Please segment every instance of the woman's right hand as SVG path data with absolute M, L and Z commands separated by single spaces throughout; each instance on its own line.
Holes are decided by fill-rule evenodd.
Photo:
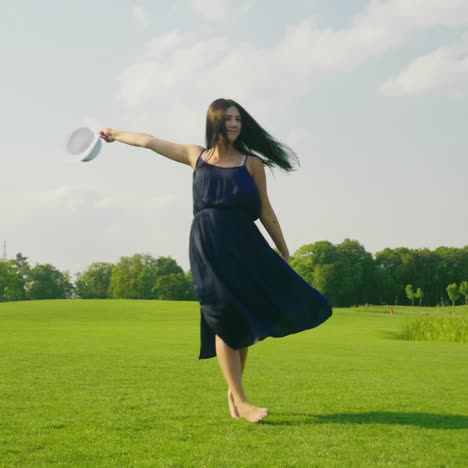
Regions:
M 110 128 L 102 128 L 99 132 L 100 137 L 109 143 L 114 142 L 115 140 L 112 135 L 112 129 Z

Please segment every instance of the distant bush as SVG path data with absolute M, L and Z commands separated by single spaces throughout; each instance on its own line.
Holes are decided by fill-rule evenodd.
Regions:
M 431 315 L 418 318 L 405 326 L 401 333 L 401 339 L 420 341 L 423 340 L 433 341 L 468 342 L 468 319 L 454 315 L 445 315 Z

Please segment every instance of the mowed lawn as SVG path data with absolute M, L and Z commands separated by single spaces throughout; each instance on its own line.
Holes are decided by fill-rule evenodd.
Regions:
M 316 466 L 468 466 L 468 344 L 462 343 L 401 341 L 395 336 L 405 323 L 423 310 L 395 307 L 395 315 L 388 314 L 388 308 L 335 309 L 333 317 L 319 328 L 281 339 L 270 338 L 251 347 L 245 375 L 245 387 L 252 402 L 270 408 L 270 414 L 261 425 L 231 419 L 227 406 L 226 387 L 216 359 L 199 361 L 199 305 L 194 302 L 109 300 L 103 301 L 68 300 L 7 303 L 0 304 L 0 466 L 156 466 L 257 467 Z M 456 312 L 466 315 L 467 307 L 455 307 Z

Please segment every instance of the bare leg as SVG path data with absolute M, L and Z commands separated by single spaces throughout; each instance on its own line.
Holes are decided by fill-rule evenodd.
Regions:
M 220 337 L 216 336 L 216 352 L 221 369 L 231 391 L 232 397 L 239 416 L 244 418 L 251 422 L 257 422 L 264 418 L 268 413 L 267 409 L 254 406 L 248 402 L 242 384 L 242 369 L 241 354 L 239 350 L 235 350 L 229 347 Z
M 243 374 L 248 353 L 248 347 L 243 348 L 239 349 L 241 361 L 242 374 Z
M 236 407 L 232 393 L 230 387 L 228 390 L 228 402 L 231 414 L 232 417 L 238 419 L 240 417 Z M 239 350 L 241 362 L 241 375 L 244 375 L 243 374 L 248 353 L 248 347 L 247 347 L 239 349 Z

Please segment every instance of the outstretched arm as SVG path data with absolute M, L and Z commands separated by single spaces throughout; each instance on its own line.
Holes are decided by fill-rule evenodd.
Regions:
M 108 142 L 118 141 L 130 145 L 149 149 L 161 155 L 180 163 L 186 164 L 194 167 L 196 160 L 203 148 L 197 145 L 180 144 L 157 138 L 151 135 L 143 133 L 138 133 L 122 131 L 108 128 L 104 128 L 99 132 L 104 140 Z
M 271 237 L 283 258 L 288 262 L 289 260 L 289 251 L 283 236 L 279 222 L 269 201 L 267 193 L 266 181 L 266 177 L 263 163 L 260 158 L 254 157 L 249 158 L 251 172 L 259 191 L 261 206 L 260 220 Z

